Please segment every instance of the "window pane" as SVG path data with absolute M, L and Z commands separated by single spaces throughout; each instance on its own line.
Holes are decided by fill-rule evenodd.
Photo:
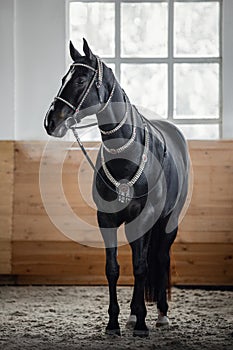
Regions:
M 70 37 L 76 46 L 82 47 L 82 38 L 85 37 L 93 50 L 93 52 L 103 57 L 113 57 L 115 50 L 115 9 L 113 3 L 91 3 L 72 2 L 70 5 Z
M 195 140 L 202 139 L 218 139 L 219 137 L 219 125 L 215 124 L 207 125 L 196 124 L 198 125 L 177 125 L 177 127 L 181 129 L 187 139 L 197 139 Z
M 160 116 L 167 117 L 167 64 L 122 64 L 121 69 L 121 79 L 122 85 L 131 100 L 131 102 L 137 106 L 142 106 L 152 110 Z
M 174 35 L 174 44 L 175 56 L 188 57 L 186 56 L 198 57 L 196 56 L 205 57 L 213 56 L 212 57 L 219 56 L 219 3 L 215 2 L 201 3 L 203 2 L 191 3 L 185 3 L 175 3 Z
M 219 64 L 175 64 L 175 78 L 174 82 L 175 86 L 174 90 L 175 102 L 174 118 L 219 118 Z
M 122 10 L 121 37 L 122 41 L 121 43 L 122 57 L 163 57 L 167 56 L 167 29 L 168 31 L 167 22 L 168 8 L 166 3 L 122 3 Z
M 96 127 L 92 128 L 81 129 L 79 132 L 79 135 L 82 141 L 85 142 L 91 141 L 92 142 L 97 142 L 101 141 L 101 135 L 98 128 Z M 90 118 L 90 119 L 86 121 L 87 124 L 93 122 L 93 119 Z M 73 137 L 73 135 L 71 136 Z M 73 138 L 71 139 L 73 140 Z

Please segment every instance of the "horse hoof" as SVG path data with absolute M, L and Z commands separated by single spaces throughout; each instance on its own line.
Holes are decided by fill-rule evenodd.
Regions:
M 134 330 L 133 335 L 135 337 L 137 337 L 144 338 L 149 336 L 149 330 Z
M 166 326 L 168 327 L 170 323 L 168 317 L 166 316 L 159 316 L 156 322 L 156 327 L 162 327 Z
M 130 315 L 126 323 L 126 328 L 131 329 L 133 329 L 135 327 L 137 318 L 136 319 L 136 315 Z
M 121 334 L 120 329 L 106 329 L 105 333 L 108 335 L 115 336 L 116 335 L 117 336 L 121 336 Z

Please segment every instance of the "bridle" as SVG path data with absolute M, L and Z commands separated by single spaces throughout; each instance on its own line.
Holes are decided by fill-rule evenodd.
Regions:
M 83 104 L 87 98 L 94 83 L 98 92 L 101 87 L 103 83 L 103 63 L 100 58 L 96 55 L 97 61 L 97 67 L 96 69 L 89 65 L 82 63 L 73 63 L 70 68 L 70 72 L 72 68 L 72 67 L 76 67 L 79 66 L 87 68 L 93 71 L 95 73 L 94 74 L 88 86 L 83 95 L 83 96 L 77 106 L 75 106 L 65 99 L 59 96 L 59 94 L 54 98 L 54 102 L 53 103 L 57 100 L 61 101 L 73 110 L 73 114 L 66 119 L 65 121 L 65 125 L 67 129 L 73 128 L 71 127 L 73 126 L 68 123 L 74 121 L 75 128 L 83 128 L 81 127 L 77 127 L 77 125 L 81 120 L 79 116 L 80 111 Z M 116 79 L 114 79 L 114 81 L 111 92 L 110 93 L 108 99 L 104 105 L 98 112 L 98 114 L 102 113 L 107 107 L 111 100 L 115 90 L 116 86 Z M 95 126 L 98 124 L 96 123 L 92 123 L 85 126 L 86 127 L 91 126 Z M 100 103 L 104 102 L 100 98 Z M 100 93 L 99 92 L 99 97 L 100 97 Z

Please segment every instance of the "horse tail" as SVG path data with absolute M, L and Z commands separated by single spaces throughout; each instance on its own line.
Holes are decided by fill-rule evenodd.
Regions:
M 168 235 L 162 230 L 160 224 L 152 229 L 149 246 L 148 245 L 147 262 L 148 267 L 145 288 L 145 298 L 147 302 L 157 302 L 162 289 L 165 287 L 167 290 L 167 294 L 168 300 L 170 300 L 171 294 L 171 277 L 170 254 L 170 248 L 176 236 L 176 232 L 174 232 L 172 239 L 168 239 Z
M 147 302 L 157 302 L 158 286 L 158 275 L 157 256 L 156 258 L 157 252 L 157 248 L 158 238 L 155 231 L 153 230 L 152 230 L 147 256 L 147 274 L 145 286 L 145 298 Z

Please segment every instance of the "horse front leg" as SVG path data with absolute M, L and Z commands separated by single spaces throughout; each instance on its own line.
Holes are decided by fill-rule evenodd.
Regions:
M 119 312 L 120 311 L 117 299 L 117 288 L 116 290 L 117 283 L 119 276 L 119 267 L 116 256 L 117 256 L 117 248 L 106 248 L 106 276 L 108 281 L 109 289 L 109 306 L 108 310 L 109 316 L 109 320 L 108 324 L 106 328 L 106 332 L 107 334 L 120 335 L 120 327 L 118 322 L 118 318 Z
M 105 271 L 108 282 L 109 290 L 109 309 L 108 307 L 109 320 L 108 324 L 106 328 L 106 334 L 115 335 L 120 335 L 120 327 L 118 322 L 118 318 L 120 310 L 118 303 L 117 296 L 117 283 L 119 276 L 119 266 L 117 260 L 117 228 L 101 228 L 101 224 L 100 226 L 100 230 L 105 243 L 106 259 L 106 267 Z M 100 223 L 100 217 L 98 222 Z M 106 226 L 106 221 L 104 223 Z
M 147 312 L 146 308 L 144 295 L 145 291 L 145 284 L 147 272 L 147 258 L 148 246 L 150 238 L 150 231 L 141 237 L 134 241 L 130 243 L 132 251 L 134 281 L 135 279 L 133 295 L 130 307 L 131 307 L 131 314 L 127 323 L 127 326 L 134 326 L 134 330 L 133 335 L 136 336 L 145 337 L 149 335 L 149 331 L 146 325 L 145 320 Z M 126 231 L 126 236 L 130 236 L 127 233 L 127 228 Z

